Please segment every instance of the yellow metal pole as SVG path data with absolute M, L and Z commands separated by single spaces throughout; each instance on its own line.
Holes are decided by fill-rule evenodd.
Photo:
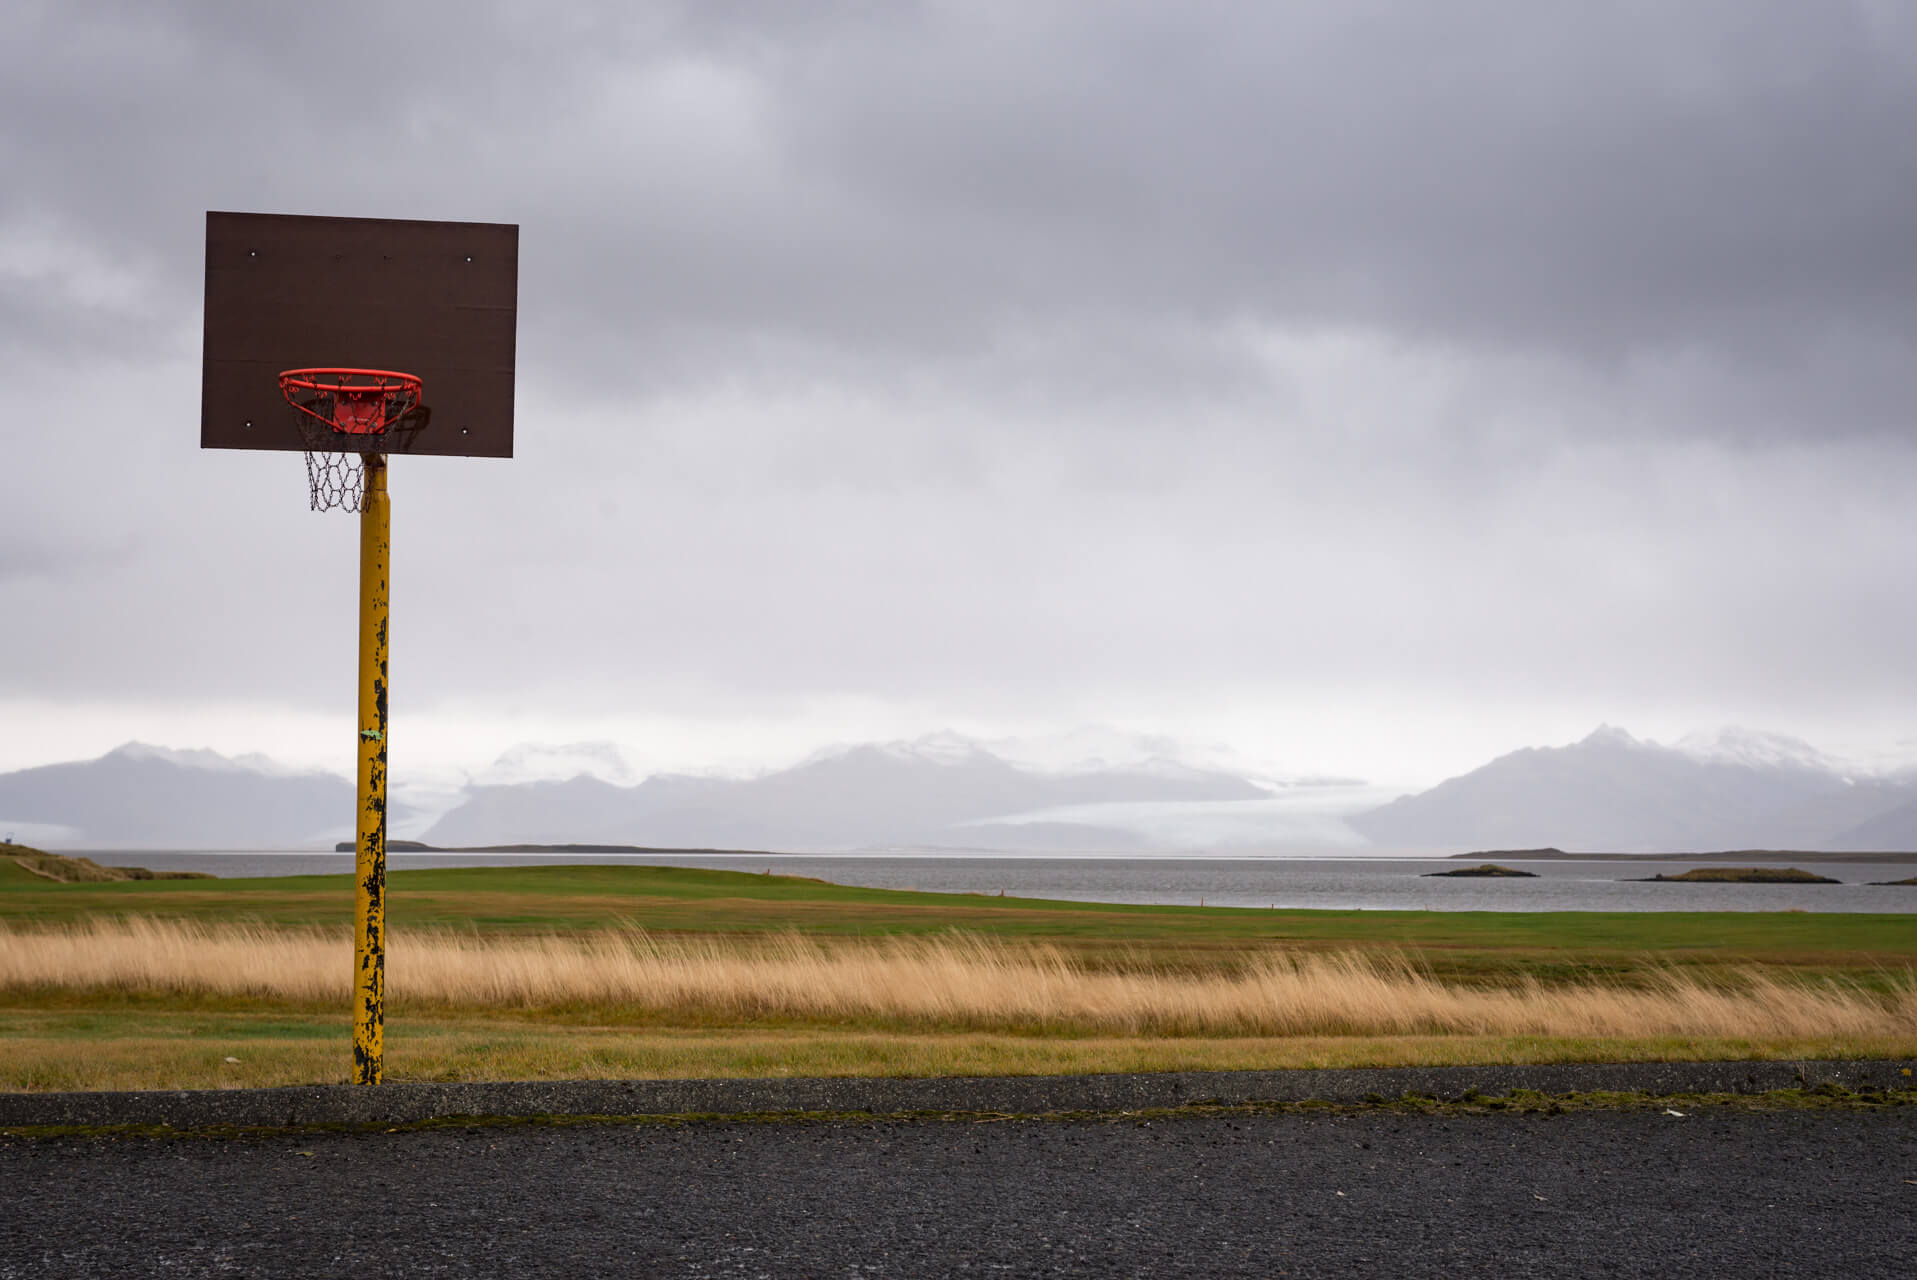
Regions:
M 353 1079 L 356 1084 L 380 1084 L 383 1072 L 383 1031 L 388 694 L 388 618 L 390 515 L 384 455 L 366 454 L 360 528 L 360 610 L 358 721 L 358 808 L 356 854 L 356 936 L 354 992 Z

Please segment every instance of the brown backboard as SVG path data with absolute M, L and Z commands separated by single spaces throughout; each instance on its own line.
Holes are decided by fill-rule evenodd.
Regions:
M 424 410 L 402 432 L 342 439 L 340 450 L 493 457 L 512 457 L 518 230 L 517 225 L 208 212 L 201 447 L 301 451 L 311 447 L 281 393 L 277 374 L 291 368 L 332 367 L 395 370 L 420 376 Z

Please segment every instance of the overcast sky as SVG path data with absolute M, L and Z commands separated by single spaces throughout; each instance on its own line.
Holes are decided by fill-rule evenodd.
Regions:
M 129 738 L 351 767 L 355 521 L 308 512 L 298 457 L 197 448 L 204 213 L 209 209 L 519 222 L 521 229 L 517 458 L 394 463 L 394 771 L 476 768 L 518 741 L 614 740 L 637 768 L 780 765 L 822 744 L 952 729 L 994 737 L 1100 725 L 1232 748 L 1268 767 L 1428 782 L 1518 746 L 1568 741 L 1606 720 L 1659 739 L 1729 722 L 1798 733 L 1833 751 L 1917 755 L 1917 6 L 1886 0 L 1295 4 L 1066 2 L 247 5 L 11 0 L 0 17 L 0 768 L 95 754 Z

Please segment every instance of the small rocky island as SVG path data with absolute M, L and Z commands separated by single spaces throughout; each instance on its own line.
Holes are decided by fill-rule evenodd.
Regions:
M 1779 868 L 1773 867 L 1714 867 L 1695 869 L 1675 875 L 1659 875 L 1639 879 L 1635 882 L 1799 884 L 1839 884 L 1843 882 L 1794 867 Z
M 1515 869 L 1492 863 L 1485 863 L 1475 867 L 1427 873 L 1422 873 L 1427 877 L 1452 877 L 1483 878 L 1498 877 L 1537 878 L 1536 873 Z

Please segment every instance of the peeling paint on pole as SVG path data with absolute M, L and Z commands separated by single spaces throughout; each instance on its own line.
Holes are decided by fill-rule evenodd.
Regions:
M 390 517 L 384 456 L 366 455 L 364 497 L 361 514 L 358 733 L 358 799 L 356 858 L 356 934 L 354 993 L 353 1079 L 356 1084 L 380 1084 L 383 1072 L 385 876 L 387 825 L 388 656 Z

